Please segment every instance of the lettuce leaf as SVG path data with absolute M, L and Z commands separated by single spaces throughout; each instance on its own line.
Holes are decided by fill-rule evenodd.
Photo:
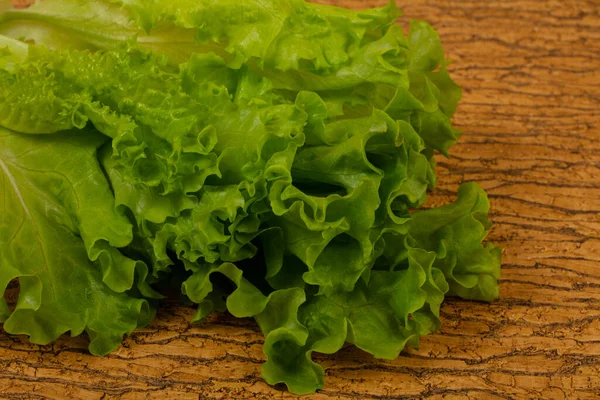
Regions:
M 413 213 L 411 223 L 413 225 L 407 238 L 407 246 L 425 249 L 436 253 L 436 260 L 434 264 L 439 270 L 443 272 L 449 284 L 449 294 L 469 299 L 485 301 L 492 301 L 499 297 L 497 282 L 500 276 L 500 267 L 501 249 L 491 244 L 481 244 L 491 226 L 487 216 L 489 211 L 489 202 L 483 190 L 474 183 L 462 185 L 458 193 L 458 199 L 456 203 L 438 208 Z
M 83 136 L 73 132 L 59 136 L 49 137 L 23 136 L 2 128 L 0 132 L 0 181 L 3 197 L 0 225 L 0 287 L 5 288 L 12 279 L 19 278 L 20 286 L 19 302 L 4 323 L 4 329 L 11 334 L 28 334 L 34 343 L 47 344 L 69 330 L 74 337 L 86 331 L 90 337 L 90 351 L 95 354 L 104 354 L 118 347 L 124 335 L 149 322 L 154 317 L 148 301 L 133 293 L 136 269 L 146 267 L 120 254 L 118 248 L 127 246 L 132 239 L 131 225 L 125 217 L 115 212 L 114 200 L 95 156 L 96 148 L 106 139 L 92 131 Z
M 309 394 L 324 387 L 324 368 L 311 359 L 314 352 L 333 354 L 348 342 L 378 358 L 391 359 L 441 326 L 440 307 L 446 295 L 490 302 L 497 298 L 502 250 L 484 241 L 491 225 L 487 217 L 490 205 L 483 190 L 473 183 L 461 185 L 456 203 L 437 208 L 422 208 L 436 183 L 435 152 L 447 155 L 461 134 L 450 123 L 461 97 L 461 89 L 450 77 L 438 33 L 424 21 L 412 21 L 407 35 L 395 21 L 401 14 L 392 0 L 387 6 L 358 12 L 296 0 L 238 1 L 44 0 L 25 10 L 3 10 L 0 16 L 0 189 L 0 288 L 18 279 L 21 291 L 16 306 L 0 300 L 0 319 L 8 333 L 29 335 L 33 343 L 49 343 L 65 332 L 89 334 L 91 353 L 103 355 L 115 349 L 125 335 L 151 321 L 161 298 L 176 293 L 185 305 L 196 305 L 195 324 L 214 311 L 227 311 L 237 318 L 255 318 L 265 337 L 263 376 L 269 384 L 285 383 L 294 394 Z

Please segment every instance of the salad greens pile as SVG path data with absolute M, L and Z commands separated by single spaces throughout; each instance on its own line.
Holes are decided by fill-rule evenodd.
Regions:
M 324 369 L 310 358 L 313 352 L 332 354 L 348 342 L 379 358 L 394 359 L 406 345 L 418 346 L 419 338 L 440 328 L 440 306 L 446 295 L 485 301 L 497 299 L 501 249 L 483 241 L 490 226 L 487 216 L 490 205 L 483 190 L 471 182 L 460 187 L 457 202 L 440 208 L 420 209 L 436 182 L 434 153 L 447 154 L 461 133 L 450 124 L 462 92 L 448 74 L 438 33 L 426 22 L 412 21 L 408 35 L 395 22 L 401 13 L 392 1 L 388 6 L 358 12 L 296 0 L 45 0 L 25 10 L 2 10 L 0 23 L 0 289 L 17 279 L 21 290 L 15 308 L 0 300 L 0 320 L 8 333 L 29 335 L 32 343 L 47 344 L 70 330 L 72 335 L 88 333 L 91 353 L 103 356 L 118 347 L 124 336 L 152 321 L 159 303 L 173 287 L 180 291 L 183 304 L 196 304 L 195 323 L 217 309 L 241 318 L 254 317 L 265 335 L 263 375 L 268 384 L 284 382 L 293 393 L 310 393 L 324 386 Z

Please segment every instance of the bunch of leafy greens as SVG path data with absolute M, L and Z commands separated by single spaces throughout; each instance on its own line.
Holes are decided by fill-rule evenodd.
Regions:
M 65 332 L 89 334 L 91 352 L 103 356 L 118 347 L 124 335 L 150 322 L 164 291 L 176 284 L 186 302 L 197 303 L 196 323 L 215 310 L 226 310 L 238 318 L 254 317 L 265 335 L 263 375 L 268 384 L 284 382 L 293 393 L 310 393 L 323 387 L 324 370 L 311 359 L 312 352 L 336 353 L 347 341 L 379 358 L 394 359 L 407 345 L 418 346 L 419 337 L 440 328 L 440 305 L 446 295 L 490 302 L 497 297 L 501 249 L 482 242 L 490 226 L 487 217 L 489 204 L 485 194 L 476 184 L 463 184 L 453 205 L 417 211 L 436 182 L 434 152 L 446 154 L 460 134 L 450 122 L 462 92 L 448 75 L 438 34 L 426 22 L 412 21 L 407 37 L 395 22 L 401 12 L 393 5 L 358 12 L 294 0 L 99 0 L 46 0 L 26 10 L 3 10 L 0 23 L 0 289 L 17 278 L 21 289 L 15 308 L 0 301 L 0 319 L 8 333 L 29 335 L 33 343 L 47 344 Z

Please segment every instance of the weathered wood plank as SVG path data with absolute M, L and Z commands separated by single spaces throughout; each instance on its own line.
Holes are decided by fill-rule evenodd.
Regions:
M 485 1 L 465 0 L 424 0 L 399 3 L 408 17 L 429 20 L 439 31 L 452 64 L 451 73 L 466 90 L 455 123 L 465 133 L 449 160 L 439 158 L 439 187 L 432 195 L 431 206 L 451 202 L 461 181 L 479 181 L 490 193 L 494 226 L 490 239 L 505 247 L 501 300 L 491 305 L 450 299 L 443 308 L 443 327 L 440 333 L 424 338 L 420 350 L 410 350 L 394 361 L 379 361 L 351 347 L 333 356 L 317 356 L 327 369 L 326 388 L 315 399 L 442 398 L 480 399 L 533 398 L 569 398 L 592 399 L 600 397 L 600 111 L 600 4 L 593 0 L 562 1 L 520 0 Z M 201 327 L 189 327 L 192 310 L 177 306 L 166 307 L 151 326 L 134 333 L 115 354 L 102 359 L 88 355 L 84 338 L 63 338 L 51 346 L 31 346 L 25 338 L 0 335 L 0 398 L 104 399 L 291 398 L 290 394 L 269 387 L 260 378 L 263 339 L 254 323 L 217 314 Z M 385 0 L 325 0 L 321 2 L 356 8 L 386 4 Z

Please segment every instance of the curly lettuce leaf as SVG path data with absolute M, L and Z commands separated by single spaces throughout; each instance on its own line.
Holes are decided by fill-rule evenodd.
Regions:
M 63 36 L 72 40 L 80 35 L 87 44 L 54 47 L 63 48 L 112 49 L 129 37 L 139 45 L 166 56 L 169 63 L 177 65 L 188 60 L 193 53 L 215 53 L 228 65 L 237 69 L 246 62 L 253 69 L 273 82 L 275 88 L 295 91 L 306 90 L 329 91 L 325 96 L 332 100 L 327 104 L 339 113 L 345 105 L 384 103 L 379 107 L 387 109 L 394 118 L 408 118 L 411 114 L 416 129 L 425 139 L 428 145 L 446 154 L 461 133 L 452 128 L 448 117 L 453 115 L 461 95 L 460 89 L 445 72 L 446 63 L 437 32 L 424 21 L 412 21 L 408 38 L 404 37 L 401 28 L 391 24 L 400 14 L 392 1 L 385 7 L 361 13 L 299 1 L 247 2 L 242 5 L 236 1 L 214 2 L 188 2 L 184 8 L 178 3 L 160 1 L 156 2 L 122 1 L 123 10 L 111 2 L 86 2 L 79 0 L 47 0 L 28 9 L 3 13 L 4 25 L 11 24 L 22 27 L 21 21 L 49 25 L 54 31 L 37 35 L 42 38 Z M 29 38 L 7 29 L 4 33 L 14 38 Z M 31 33 L 39 28 L 26 28 Z M 81 15 L 87 16 L 83 25 Z
M 449 294 L 472 300 L 493 301 L 499 297 L 499 289 L 497 283 L 501 270 L 501 248 L 488 243 L 482 244 L 491 226 L 488 217 L 490 204 L 484 191 L 473 182 L 460 186 L 458 193 L 458 199 L 455 203 L 438 208 L 414 212 L 411 221 L 411 227 L 406 241 L 408 248 L 417 248 L 435 252 L 437 257 L 434 265 L 443 272 L 449 284 Z
M 153 2 L 129 0 L 119 1 L 138 25 L 148 32 L 168 24 L 173 24 L 183 29 L 193 29 L 199 43 L 214 43 L 223 47 L 227 53 L 232 54 L 236 63 L 253 58 L 260 60 L 260 64 L 283 71 L 299 69 L 303 61 L 309 61 L 316 70 L 335 69 L 349 60 L 349 55 L 367 36 L 379 34 L 392 24 L 400 14 L 393 1 L 388 6 L 360 13 L 333 7 L 313 4 L 299 0 L 280 0 L 267 2 L 258 0 L 253 0 L 242 3 L 235 0 L 214 1 L 188 1 L 175 3 L 161 0 Z
M 322 388 L 324 383 L 324 369 L 311 359 L 312 352 L 331 354 L 339 350 L 347 341 L 379 358 L 395 359 L 408 343 L 418 347 L 418 338 L 439 328 L 439 307 L 448 288 L 441 272 L 431 266 L 436 255 L 417 249 L 411 253 L 409 268 L 400 272 L 373 271 L 369 284 L 361 281 L 351 293 L 342 292 L 329 296 L 312 296 L 305 300 L 303 290 L 296 288 L 278 291 L 271 294 L 265 309 L 256 318 L 266 337 L 265 350 L 267 360 L 262 369 L 263 375 L 269 384 L 285 383 L 292 392 L 299 394 L 308 394 Z
M 365 41 L 378 36 L 390 26 L 401 13 L 392 1 L 388 6 L 360 13 L 338 8 L 308 3 L 298 0 L 280 0 L 267 2 L 255 0 L 242 3 L 234 0 L 216 2 L 204 1 L 169 2 L 165 1 L 114 1 L 48 0 L 34 4 L 29 9 L 4 12 L 0 18 L 0 34 L 57 48 L 112 49 L 121 41 L 134 37 L 141 46 L 168 56 L 175 65 L 188 59 L 193 52 L 206 53 L 211 51 L 227 59 L 230 64 L 238 66 L 252 58 L 267 66 L 283 71 L 299 69 L 303 62 L 309 62 L 318 70 L 336 69 L 353 57 L 351 53 Z
M 311 356 L 313 352 L 332 354 L 341 349 L 345 342 L 347 334 L 347 323 L 342 309 L 330 300 L 321 296 L 316 296 L 304 303 L 304 293 L 298 289 L 289 289 L 285 291 L 275 292 L 265 310 L 256 318 L 266 337 L 264 351 L 267 357 L 267 361 L 262 368 L 262 373 L 268 384 L 285 383 L 290 391 L 297 394 L 309 394 L 324 387 L 324 370 L 322 366 L 312 360 Z
M 147 34 L 135 24 L 127 14 L 123 12 L 120 6 L 109 1 L 63 0 L 49 0 L 41 2 L 36 2 L 26 9 L 4 11 L 0 16 L 0 34 L 11 38 L 38 45 L 42 45 L 52 49 L 64 50 L 68 49 L 81 50 L 111 50 L 117 48 L 125 41 L 134 41 L 145 48 L 167 56 L 174 66 L 184 62 L 195 52 L 206 52 L 211 51 L 225 53 L 216 45 L 200 45 L 195 38 L 194 31 L 179 29 L 173 26 L 166 26 L 153 30 L 152 35 Z
M 136 34 L 136 29 L 127 17 L 120 12 L 118 6 L 105 2 L 90 2 L 78 0 L 60 0 L 62 1 L 36 2 L 26 9 L 14 9 L 3 12 L 0 17 L 0 34 L 24 41 L 54 48 L 71 48 L 75 49 L 98 48 L 108 48 Z
M 303 262 L 308 269 L 303 278 L 306 283 L 319 286 L 323 291 L 338 290 L 351 291 L 359 278 L 373 266 L 377 251 L 375 247 L 379 231 L 389 218 L 399 225 L 409 220 L 408 207 L 418 207 L 425 201 L 426 191 L 431 182 L 429 178 L 431 165 L 421 152 L 425 145 L 409 124 L 402 121 L 393 121 L 382 111 L 376 111 L 369 117 L 342 120 L 326 124 L 317 137 L 308 132 L 307 141 L 323 145 L 305 146 L 298 151 L 292 167 L 292 179 L 275 182 L 270 192 L 270 201 L 273 212 L 278 218 L 273 222 L 281 229 L 286 251 Z
M 197 306 L 192 322 L 202 322 L 210 312 L 227 310 L 236 317 L 254 317 L 265 335 L 263 375 L 268 384 L 285 383 L 293 393 L 307 394 L 324 387 L 324 369 L 312 360 L 313 352 L 335 353 L 348 341 L 379 358 L 393 359 L 408 345 L 418 347 L 419 337 L 440 329 L 440 307 L 446 294 L 490 302 L 497 297 L 501 250 L 483 242 L 489 229 L 487 197 L 473 183 L 460 187 L 458 201 L 442 208 L 419 210 L 436 181 L 434 153 L 448 154 L 461 133 L 450 124 L 462 92 L 449 75 L 438 33 L 425 22 L 413 20 L 407 36 L 394 21 L 401 12 L 393 5 L 359 12 L 307 3 L 300 0 L 234 1 L 45 0 L 25 10 L 0 13 L 0 126 L 0 133 L 1 184 L 5 185 L 10 212 L 0 218 L 0 288 L 17 277 L 23 290 L 14 313 L 1 299 L 0 318 L 10 332 L 29 334 L 35 342 L 46 343 L 65 331 L 90 333 L 92 352 L 101 355 L 114 348 L 123 336 L 152 317 L 150 299 L 162 298 L 158 291 L 179 291 L 183 303 Z
M 216 119 L 215 110 L 225 110 L 232 105 L 226 92 L 214 92 L 209 84 L 202 93 L 203 98 L 193 98 L 180 91 L 181 81 L 178 74 L 168 71 L 161 59 L 139 51 L 124 47 L 119 51 L 93 54 L 86 52 L 52 52 L 34 47 L 25 63 L 21 65 L 17 74 L 0 72 L 0 91 L 6 100 L 0 108 L 0 122 L 9 128 L 28 133 L 51 133 L 73 128 L 83 129 L 90 121 L 101 132 L 112 138 L 114 168 L 124 180 L 124 184 L 135 193 L 119 193 L 118 197 L 127 199 L 132 194 L 137 205 L 126 204 L 139 213 L 139 219 L 161 223 L 168 216 L 176 217 L 183 210 L 192 208 L 198 200 L 188 195 L 200 189 L 209 175 L 217 173 L 217 154 L 211 151 L 215 145 L 214 128 L 202 117 L 209 115 Z M 143 202 L 139 201 L 138 192 L 143 192 L 148 199 Z M 166 205 L 168 210 L 159 210 Z
M 128 293 L 133 285 L 138 264 L 122 255 L 117 248 L 125 246 L 132 240 L 131 224 L 124 217 L 115 212 L 113 199 L 107 183 L 95 157 L 96 148 L 105 140 L 99 135 L 89 132 L 85 137 L 72 133 L 54 137 L 40 137 L 20 135 L 2 128 L 0 132 L 0 180 L 5 200 L 2 204 L 0 238 L 1 260 L 0 287 L 5 288 L 11 280 L 18 278 L 20 285 L 19 299 L 16 308 L 5 321 L 4 328 L 8 333 L 29 335 L 33 343 L 47 344 L 69 330 L 74 336 L 86 331 L 90 337 L 90 351 L 95 354 L 105 354 L 117 348 L 124 335 L 149 322 L 153 316 L 149 303 Z

